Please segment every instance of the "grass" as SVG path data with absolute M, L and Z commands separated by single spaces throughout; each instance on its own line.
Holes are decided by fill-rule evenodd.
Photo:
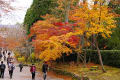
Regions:
M 82 77 L 84 76 L 85 77 L 89 77 L 90 79 L 91 80 L 120 80 L 120 68 L 117 68 L 108 66 L 104 66 L 107 72 L 105 73 L 102 72 L 101 69 L 100 65 L 91 63 L 89 63 L 88 65 L 87 63 L 87 68 L 83 68 L 83 65 L 82 64 L 78 65 L 74 64 L 70 65 L 72 64 L 57 64 L 55 65 L 54 63 L 55 68 L 63 70 L 70 72 L 71 72 Z M 89 69 L 93 66 L 98 66 L 98 70 L 94 70 L 92 71 Z
M 61 63 L 61 64 L 54 63 L 53 62 L 51 66 L 58 69 L 68 71 L 66 72 L 71 72 L 81 77 L 89 77 L 90 80 L 120 80 L 120 68 L 117 68 L 108 66 L 104 66 L 106 71 L 108 72 L 104 73 L 101 71 L 101 66 L 100 65 L 91 63 L 87 64 L 87 67 L 85 68 L 84 69 L 82 64 L 77 65 L 74 63 L 70 64 L 72 63 L 68 64 L 70 63 L 63 63 L 65 64 Z M 42 62 L 40 63 L 35 63 L 39 70 L 41 70 Z M 98 70 L 95 70 L 91 71 L 90 68 L 94 66 L 98 66 Z M 55 75 L 56 74 L 54 74 L 50 72 L 49 74 L 51 75 Z M 32 63 L 26 63 L 30 65 Z M 59 76 L 61 75 L 56 75 L 58 77 Z M 68 78 L 70 77 L 66 77 Z M 69 79 L 65 79 L 67 80 Z

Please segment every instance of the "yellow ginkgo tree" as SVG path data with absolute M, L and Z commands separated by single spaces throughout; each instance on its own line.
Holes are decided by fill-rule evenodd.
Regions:
M 79 30 L 80 34 L 79 35 L 83 35 L 84 33 L 84 37 L 87 39 L 88 39 L 92 36 L 94 36 L 94 44 L 91 45 L 94 45 L 94 48 L 95 46 L 98 52 L 100 63 L 102 66 L 103 72 L 105 72 L 103 65 L 102 59 L 98 45 L 97 39 L 98 35 L 100 35 L 105 38 L 109 38 L 112 33 L 112 29 L 116 27 L 114 19 L 114 15 L 111 13 L 110 12 L 107 5 L 102 5 L 102 0 L 97 0 L 97 3 L 93 5 L 89 5 L 89 7 L 87 2 L 83 4 L 84 3 L 80 3 L 80 6 L 75 9 L 71 12 L 70 20 L 77 24 L 77 32 L 76 30 L 77 34 Z M 82 34 L 81 33 L 82 31 Z

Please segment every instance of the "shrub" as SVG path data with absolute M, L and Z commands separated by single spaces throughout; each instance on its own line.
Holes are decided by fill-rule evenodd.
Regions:
M 22 57 L 17 58 L 18 62 L 24 62 L 25 61 L 25 57 L 22 56 Z
M 35 54 L 33 51 L 28 58 L 28 61 L 31 62 L 35 62 L 36 59 Z
M 30 56 L 31 59 L 35 59 L 35 53 L 33 51 Z
M 16 52 L 15 51 L 14 56 L 17 58 L 21 56 L 20 53 Z
M 103 63 L 104 65 L 108 65 L 116 67 L 120 67 L 120 50 L 100 50 L 102 57 Z M 91 61 L 98 64 L 99 62 L 98 53 L 97 55 L 97 50 L 87 50 L 87 59 L 91 58 L 90 59 Z

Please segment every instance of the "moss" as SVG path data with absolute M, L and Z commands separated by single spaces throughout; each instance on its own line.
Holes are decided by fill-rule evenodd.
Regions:
M 65 70 L 56 69 L 52 68 L 49 69 L 51 70 L 58 74 L 62 75 L 69 76 L 73 78 L 73 80 L 82 80 L 82 78 L 79 76 L 73 73 L 65 71 Z M 83 76 L 83 80 L 89 80 L 89 78 L 88 77 L 84 77 Z

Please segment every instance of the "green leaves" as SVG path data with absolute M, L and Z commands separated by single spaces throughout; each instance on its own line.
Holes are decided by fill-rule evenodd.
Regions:
M 43 18 L 41 16 L 48 14 L 52 13 L 51 12 L 51 8 L 53 8 L 55 6 L 54 3 L 55 5 L 54 0 L 33 0 L 33 4 L 31 6 L 27 11 L 26 16 L 25 14 L 24 25 L 26 27 L 27 33 L 28 34 L 31 32 L 29 31 L 31 26 L 34 25 L 32 24 L 39 20 L 43 20 Z

